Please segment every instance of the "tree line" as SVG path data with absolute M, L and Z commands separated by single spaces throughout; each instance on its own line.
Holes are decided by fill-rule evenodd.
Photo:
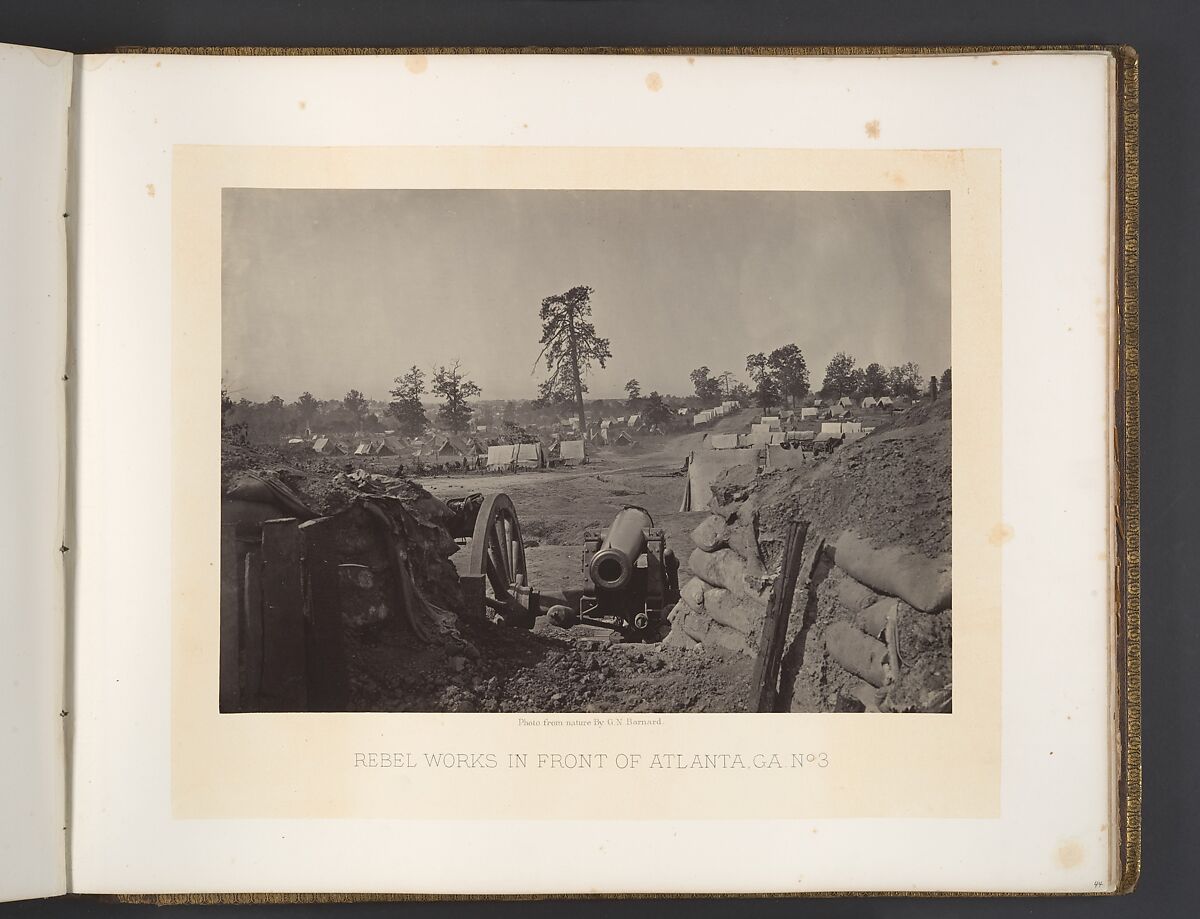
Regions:
M 859 400 L 867 397 L 896 396 L 916 397 L 926 392 L 935 397 L 938 392 L 951 390 L 951 371 L 948 367 L 940 377 L 931 377 L 926 385 L 916 362 L 907 362 L 888 369 L 876 361 L 859 368 L 854 357 L 839 351 L 828 363 L 820 389 L 814 393 L 810 387 L 810 375 L 802 350 L 793 342 L 770 351 L 747 354 L 745 368 L 750 384 L 741 382 L 728 370 L 714 376 L 708 365 L 696 368 L 690 375 L 696 397 L 704 408 L 714 406 L 725 400 L 751 403 L 764 410 L 776 407 L 795 407 L 810 394 L 830 400 L 846 396 Z
M 545 376 L 537 385 L 537 396 L 530 403 L 535 411 L 554 413 L 568 405 L 575 411 L 581 432 L 587 429 L 586 407 L 587 379 L 596 366 L 603 369 L 612 355 L 610 340 L 599 334 L 591 317 L 593 287 L 580 285 L 542 299 L 538 315 L 543 326 L 534 371 L 543 364 Z M 731 399 L 767 410 L 779 406 L 795 406 L 810 394 L 810 374 L 804 354 L 796 343 L 786 343 L 771 351 L 748 354 L 744 366 L 749 383 L 739 380 L 729 369 L 715 375 L 707 365 L 690 372 L 695 398 L 703 409 Z M 458 433 L 469 431 L 478 420 L 471 400 L 483 395 L 481 387 L 469 378 L 458 359 L 448 364 L 434 366 L 429 374 L 415 365 L 394 380 L 386 410 L 402 437 L 420 437 L 432 426 L 423 399 L 428 395 L 440 401 L 436 415 L 439 428 Z M 244 424 L 255 439 L 269 439 L 284 433 L 306 428 L 351 433 L 382 426 L 367 397 L 353 388 L 340 400 L 319 400 L 306 391 L 292 405 L 273 395 L 266 403 L 236 402 L 222 389 L 222 423 Z M 911 361 L 888 369 L 876 361 L 859 368 L 853 356 L 839 351 L 829 362 L 818 394 L 824 398 L 883 396 L 917 396 L 923 391 L 933 395 L 951 388 L 951 369 L 924 384 L 919 366 Z M 625 385 L 625 408 L 644 417 L 646 424 L 666 428 L 674 414 L 669 398 L 655 391 L 643 396 L 639 380 L 631 379 Z M 504 422 L 516 425 L 506 405 Z

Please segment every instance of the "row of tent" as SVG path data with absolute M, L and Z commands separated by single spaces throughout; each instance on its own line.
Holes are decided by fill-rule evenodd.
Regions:
M 806 432 L 763 429 L 768 425 L 760 424 L 753 425 L 750 433 L 713 434 L 708 439 L 708 446 L 715 450 L 770 446 L 816 440 L 821 441 L 836 437 L 843 437 L 848 441 L 855 440 L 873 431 L 874 427 L 864 427 L 861 422 L 823 422 L 820 432 Z
M 721 405 L 697 413 L 693 418 L 693 425 L 696 426 L 707 423 L 716 419 L 727 415 L 738 408 L 740 404 L 735 401 L 725 401 Z

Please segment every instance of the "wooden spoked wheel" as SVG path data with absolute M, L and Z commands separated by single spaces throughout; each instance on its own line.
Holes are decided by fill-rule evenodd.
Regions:
M 518 519 L 514 506 L 506 494 L 498 493 L 486 497 L 480 507 L 471 540 L 470 573 L 484 578 L 484 604 L 495 614 L 510 624 L 531 627 L 537 612 L 527 609 L 530 599 L 525 552 Z

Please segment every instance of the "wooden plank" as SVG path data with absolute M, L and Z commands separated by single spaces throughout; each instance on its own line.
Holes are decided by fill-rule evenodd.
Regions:
M 301 537 L 297 518 L 264 521 L 262 545 L 262 608 L 263 648 L 260 708 L 265 711 L 305 711 L 307 704 L 304 604 L 302 590 Z
M 760 636 L 758 653 L 752 673 L 749 710 L 755 712 L 773 712 L 777 688 L 780 663 L 782 658 L 795 588 L 803 556 L 803 549 L 809 526 L 808 521 L 794 521 L 789 528 L 787 540 L 781 563 L 780 573 L 773 584 Z
M 338 565 L 342 555 L 338 540 L 342 529 L 338 519 L 330 517 L 307 522 L 299 527 L 304 570 L 304 612 L 306 628 L 305 654 L 308 708 L 315 711 L 344 711 L 348 697 L 348 684 L 339 599 Z
M 241 671 L 241 708 L 245 711 L 255 711 L 259 709 L 259 696 L 263 656 L 262 592 L 261 587 L 262 561 L 261 549 L 253 548 L 246 552 L 243 565 L 241 630 L 242 638 Z
M 235 523 L 221 526 L 220 558 L 219 663 L 219 711 L 224 712 L 234 712 L 240 710 L 240 609 L 242 570 L 238 563 L 238 546 Z

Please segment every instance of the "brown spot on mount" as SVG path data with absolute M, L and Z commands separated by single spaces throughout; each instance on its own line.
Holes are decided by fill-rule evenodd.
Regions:
M 878 139 L 880 136 L 880 122 L 876 119 L 866 123 L 864 127 L 866 135 L 869 139 Z
M 1015 534 L 1013 528 L 1002 522 L 998 522 L 989 533 L 988 538 L 988 542 L 994 546 L 999 547 L 1012 540 Z
M 663 86 L 663 81 L 661 76 L 656 72 L 652 72 L 646 75 L 645 82 L 647 89 L 653 92 L 657 92 L 661 90 Z

